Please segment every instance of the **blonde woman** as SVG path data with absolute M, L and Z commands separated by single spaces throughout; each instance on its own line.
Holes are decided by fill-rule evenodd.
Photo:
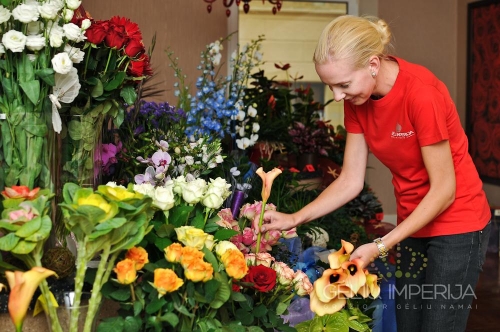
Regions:
M 336 101 L 344 100 L 345 126 L 348 133 L 343 168 L 340 176 L 313 201 L 292 215 L 267 210 L 261 231 L 273 229 L 283 230 L 295 227 L 333 211 L 356 197 L 363 187 L 369 150 L 390 169 L 397 203 L 398 226 L 382 238 L 361 246 L 351 254 L 351 259 L 361 259 L 365 267 L 375 258 L 386 255 L 388 249 L 399 244 L 399 276 L 396 280 L 396 299 L 398 332 L 464 331 L 479 274 L 483 264 L 490 231 L 490 209 L 477 172 L 468 151 L 468 143 L 453 102 L 445 85 L 426 68 L 391 55 L 391 32 L 385 21 L 374 17 L 341 16 L 335 19 L 323 30 L 314 54 L 314 63 L 319 77 L 331 90 Z

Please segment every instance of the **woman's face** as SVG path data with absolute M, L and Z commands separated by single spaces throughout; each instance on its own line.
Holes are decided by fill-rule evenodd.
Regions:
M 345 100 L 355 105 L 362 105 L 367 101 L 374 92 L 376 80 L 371 75 L 372 71 L 369 66 L 359 69 L 355 69 L 347 59 L 343 59 L 339 60 L 333 60 L 323 64 L 316 64 L 315 68 L 320 78 L 330 89 L 333 93 L 334 99 L 337 101 Z

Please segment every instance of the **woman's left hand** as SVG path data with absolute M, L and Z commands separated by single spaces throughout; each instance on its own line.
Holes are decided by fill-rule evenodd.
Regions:
M 365 268 L 379 256 L 379 251 L 376 244 L 374 243 L 369 243 L 361 246 L 356 249 L 350 256 L 350 260 L 359 259 L 363 262 L 363 268 Z

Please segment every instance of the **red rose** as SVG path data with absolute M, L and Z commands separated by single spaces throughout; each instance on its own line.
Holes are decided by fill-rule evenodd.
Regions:
M 108 21 L 93 21 L 91 25 L 85 32 L 85 36 L 87 37 L 87 41 L 94 44 L 98 44 L 102 43 L 107 34 L 108 29 L 109 25 Z
M 143 54 L 136 60 L 132 60 L 129 65 L 128 68 L 128 72 L 131 76 L 136 77 L 148 76 L 152 75 L 152 71 L 150 67 L 149 57 L 145 54 Z
M 105 42 L 108 47 L 116 49 L 121 49 L 127 40 L 127 38 L 124 26 L 115 24 L 110 21 L 109 22 L 109 27 L 107 35 L 105 37 Z
M 144 45 L 140 39 L 131 39 L 125 46 L 125 50 L 124 50 L 128 57 L 133 58 L 143 53 L 144 53 L 145 49 Z
M 275 270 L 272 269 L 263 265 L 259 265 L 255 266 L 250 266 L 247 275 L 240 281 L 246 282 L 253 283 L 253 288 L 258 291 L 262 292 L 266 292 L 270 291 L 275 287 L 277 275 Z

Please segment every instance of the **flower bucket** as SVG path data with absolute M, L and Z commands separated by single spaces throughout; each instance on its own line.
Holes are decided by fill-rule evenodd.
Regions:
M 67 292 L 62 292 L 54 294 L 59 306 L 57 309 L 57 315 L 62 332 L 80 332 L 82 331 L 95 332 L 97 327 L 97 314 L 93 317 L 89 318 L 87 314 L 89 308 L 88 303 L 91 296 L 91 293 L 86 292 L 82 293 L 80 305 L 76 306 L 74 304 L 75 293 L 72 291 Z M 54 331 L 52 320 L 46 315 L 49 331 Z M 74 315 L 78 313 L 78 319 L 74 321 L 74 326 L 70 324 L 72 315 Z M 87 318 L 91 320 L 87 324 L 89 328 L 85 329 L 85 325 Z

